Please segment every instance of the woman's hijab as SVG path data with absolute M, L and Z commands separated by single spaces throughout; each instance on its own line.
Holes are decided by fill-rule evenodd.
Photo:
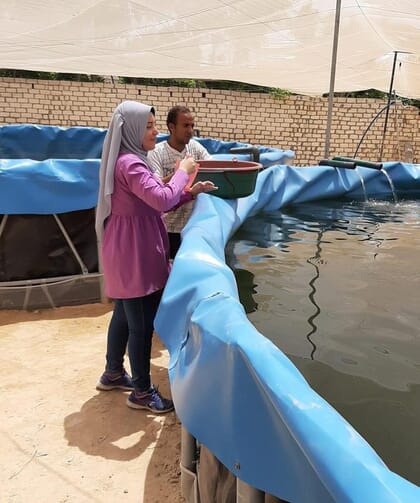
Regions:
M 130 153 L 134 154 L 147 163 L 147 151 L 144 150 L 141 144 L 145 135 L 150 112 L 154 113 L 153 107 L 134 101 L 124 101 L 114 110 L 107 133 L 104 140 L 102 152 L 99 176 L 99 191 L 98 202 L 96 210 L 96 233 L 100 242 L 102 238 L 104 226 L 104 222 L 111 212 L 111 195 L 114 189 L 114 174 L 116 161 L 120 153 Z

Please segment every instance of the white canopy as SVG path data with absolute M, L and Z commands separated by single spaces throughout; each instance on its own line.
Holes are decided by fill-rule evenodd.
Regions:
M 0 58 L 2 68 L 138 77 L 210 79 L 231 80 L 287 89 L 298 93 L 316 95 L 329 92 L 336 0 L 156 0 L 152 3 L 141 0 L 3 0 L 0 15 Z M 373 88 L 388 92 L 395 51 L 399 51 L 393 87 L 398 95 L 420 99 L 420 0 L 342 0 L 335 86 L 335 92 Z

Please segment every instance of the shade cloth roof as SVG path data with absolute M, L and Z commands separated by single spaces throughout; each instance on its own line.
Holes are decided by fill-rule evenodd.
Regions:
M 140 77 L 209 79 L 232 80 L 287 89 L 298 93 L 316 95 L 329 91 L 336 0 L 157 0 L 153 2 L 137 0 L 11 0 L 2 4 L 0 19 L 0 60 L 3 68 Z M 342 0 L 335 88 L 337 92 L 373 88 L 388 91 L 395 50 L 411 53 L 399 53 L 394 82 L 396 94 L 420 99 L 420 2 L 416 0 Z

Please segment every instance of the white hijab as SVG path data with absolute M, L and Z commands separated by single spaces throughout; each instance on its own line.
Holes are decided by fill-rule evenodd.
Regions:
M 138 102 L 130 101 L 124 101 L 115 109 L 103 144 L 99 177 L 100 181 L 99 188 L 98 202 L 96 210 L 96 222 L 95 226 L 98 240 L 102 241 L 105 220 L 111 214 L 111 195 L 114 190 L 114 174 L 116 161 L 120 153 L 133 153 L 147 163 L 147 153 L 142 146 L 142 141 L 145 135 L 150 112 L 154 113 L 153 107 Z

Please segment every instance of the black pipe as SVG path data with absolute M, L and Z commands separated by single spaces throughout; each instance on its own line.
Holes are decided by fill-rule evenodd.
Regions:
M 356 167 L 356 163 L 347 161 L 337 160 L 323 159 L 319 161 L 319 165 L 323 166 L 327 166 L 339 168 L 351 169 L 355 169 Z
M 259 162 L 260 156 L 260 152 L 258 148 L 254 146 L 249 146 L 251 147 L 235 147 L 230 149 L 231 154 L 232 153 L 239 154 L 252 154 L 253 163 L 254 162 Z
M 354 157 L 356 157 L 360 147 L 363 142 L 366 135 L 370 129 L 382 113 L 386 110 L 392 105 L 396 105 L 397 104 L 396 100 L 394 100 L 381 109 L 375 116 L 371 121 L 366 129 L 363 134 L 356 148 L 354 155 Z
M 333 157 L 333 160 L 344 161 L 353 162 L 358 166 L 379 170 L 383 169 L 383 163 L 377 162 L 373 162 L 355 158 L 338 156 L 337 157 Z

